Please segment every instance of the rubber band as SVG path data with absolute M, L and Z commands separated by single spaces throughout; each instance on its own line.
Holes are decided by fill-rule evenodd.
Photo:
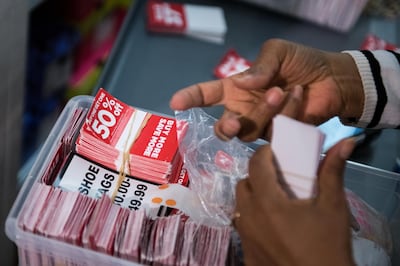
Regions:
M 111 197 L 111 198 L 113 202 L 118 192 L 118 190 L 126 176 L 126 170 L 128 170 L 130 174 L 131 171 L 129 161 L 129 157 L 131 148 L 135 141 L 137 137 L 137 136 L 141 130 L 138 130 L 135 137 L 130 144 L 128 142 L 132 133 L 132 128 L 133 128 L 136 115 L 136 109 L 133 113 L 133 116 L 131 125 L 129 129 L 128 135 L 125 142 L 121 165 L 120 165 L 119 169 L 119 173 L 116 187 L 115 187 Z

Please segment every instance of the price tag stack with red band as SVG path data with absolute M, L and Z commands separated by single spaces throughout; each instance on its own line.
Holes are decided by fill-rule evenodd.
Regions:
M 152 0 L 147 2 L 147 27 L 148 31 L 158 33 L 171 33 L 184 35 L 199 39 L 216 43 L 223 43 L 227 29 L 223 8 L 215 6 L 211 6 L 177 3 L 173 2 L 155 1 Z
M 176 128 L 176 122 L 174 118 L 154 114 L 137 109 L 122 102 L 108 93 L 104 89 L 100 89 L 94 100 L 94 102 L 82 127 L 76 142 L 76 152 L 81 155 L 100 164 L 116 171 L 158 184 L 167 183 L 172 180 L 176 180 L 179 175 L 183 164 L 178 148 Z

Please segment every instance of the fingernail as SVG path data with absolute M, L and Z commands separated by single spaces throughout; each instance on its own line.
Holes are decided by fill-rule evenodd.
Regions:
M 293 89 L 292 93 L 292 97 L 298 100 L 301 100 L 303 95 L 303 87 L 300 85 L 296 85 Z
M 214 127 L 215 133 L 216 136 L 223 141 L 227 141 L 231 140 L 233 136 L 227 136 L 222 130 L 217 127 Z
M 253 72 L 250 67 L 249 69 L 246 70 L 237 74 L 232 76 L 233 79 L 240 80 L 244 80 L 250 78 L 251 74 L 252 75 Z
M 232 138 L 236 136 L 240 129 L 240 124 L 238 120 L 237 121 L 237 117 L 238 116 L 233 113 L 228 112 L 225 114 L 225 118 L 223 124 L 221 120 L 217 121 L 214 126 L 215 133 L 220 139 L 224 141 L 228 141 L 232 139 Z
M 227 139 L 231 139 L 239 133 L 241 126 L 236 114 L 236 116 L 232 116 L 231 118 L 226 119 L 225 123 L 222 125 L 221 126 L 221 131 Z
M 269 105 L 274 107 L 278 107 L 282 102 L 283 98 L 283 91 L 280 89 L 276 87 L 274 87 L 267 91 L 267 96 L 266 100 Z
M 343 160 L 347 160 L 349 158 L 353 151 L 356 143 L 354 138 L 350 138 L 345 141 L 347 142 L 343 144 L 340 151 L 340 156 Z

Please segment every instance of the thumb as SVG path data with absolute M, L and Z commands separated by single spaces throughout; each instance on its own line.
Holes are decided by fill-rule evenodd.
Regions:
M 351 154 L 355 146 L 355 141 L 352 137 L 341 141 L 331 148 L 327 153 L 319 168 L 318 179 L 318 199 L 321 204 L 335 204 L 339 201 L 344 198 L 344 176 L 343 178 L 345 167 L 346 161 Z

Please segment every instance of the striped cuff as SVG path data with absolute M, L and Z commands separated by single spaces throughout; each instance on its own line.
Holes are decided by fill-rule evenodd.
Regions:
M 356 64 L 361 78 L 364 91 L 364 103 L 363 110 L 362 114 L 360 118 L 357 122 L 350 123 L 350 124 L 354 125 L 358 127 L 368 127 L 373 119 L 377 104 L 378 97 L 377 94 L 374 79 L 369 62 L 365 55 L 362 52 L 353 50 L 355 51 L 344 51 L 342 52 L 351 55 Z M 349 121 L 341 121 L 348 125 Z

